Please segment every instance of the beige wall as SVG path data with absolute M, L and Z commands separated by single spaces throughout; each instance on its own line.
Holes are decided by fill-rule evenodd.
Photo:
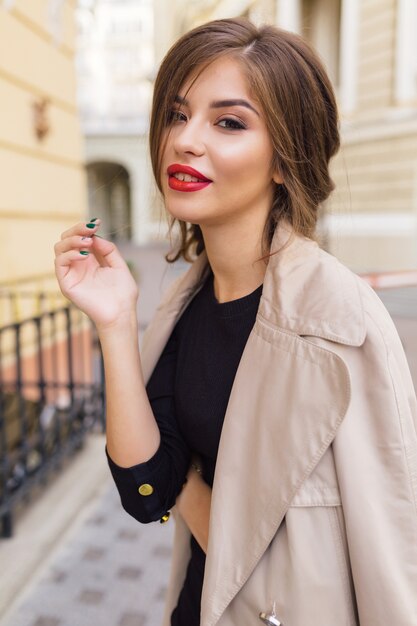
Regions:
M 42 282 L 39 277 L 53 274 L 53 244 L 62 230 L 86 215 L 86 178 L 83 163 L 83 145 L 76 103 L 76 83 L 74 59 L 75 31 L 75 0 L 66 0 L 54 23 L 50 15 L 51 0 L 15 0 L 8 10 L 0 3 L 0 179 L 0 283 L 26 283 L 27 288 L 39 288 Z M 38 139 L 34 130 L 34 102 L 44 98 L 48 99 L 47 118 L 51 130 L 42 141 Z M 57 288 L 52 281 L 49 286 Z
M 339 188 L 333 201 L 333 208 L 339 211 L 359 211 L 384 214 L 398 211 L 402 213 L 415 210 L 415 180 L 417 163 L 416 146 L 416 135 L 406 136 L 396 136 L 385 138 L 377 138 L 370 140 L 358 140 L 351 143 L 346 142 L 342 147 L 339 158 L 335 162 L 333 168 L 333 174 L 338 183 Z M 341 195 L 342 188 L 351 192 L 351 196 L 349 200 Z
M 358 77 L 358 93 L 357 116 L 361 118 L 371 118 L 372 112 L 392 105 L 394 100 L 393 88 L 394 84 L 396 32 L 396 0 L 363 0 L 360 4 L 359 38 Z

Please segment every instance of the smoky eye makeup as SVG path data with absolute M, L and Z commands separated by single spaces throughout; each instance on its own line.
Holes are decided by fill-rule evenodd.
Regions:
M 168 126 L 177 122 L 186 121 L 188 115 L 182 111 L 180 107 L 189 107 L 189 102 L 184 96 L 176 95 L 171 106 L 167 111 L 166 116 L 166 125 Z M 225 130 L 236 131 L 248 129 L 248 124 L 230 112 L 225 112 L 224 116 L 214 122 L 214 125 Z M 222 108 L 226 109 L 230 107 L 240 106 L 252 111 L 258 116 L 260 116 L 253 106 L 246 101 L 241 99 L 224 100 L 214 101 L 209 103 L 209 108 L 215 111 Z
M 233 117 L 225 117 L 216 122 L 216 123 L 219 127 L 223 128 L 226 130 L 245 130 L 247 127 L 243 122 Z
M 165 125 L 168 126 L 173 123 L 177 121 L 181 121 L 181 116 L 185 116 L 185 114 L 179 109 L 174 105 L 174 106 L 170 108 L 166 111 L 165 120 Z

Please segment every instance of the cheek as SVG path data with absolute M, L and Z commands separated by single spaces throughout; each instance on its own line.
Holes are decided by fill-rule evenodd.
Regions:
M 260 182 L 270 177 L 270 172 L 272 156 L 272 150 L 270 146 L 262 142 L 249 140 L 243 145 L 239 142 L 224 145 L 216 151 L 216 168 L 221 178 L 236 179 L 240 179 L 242 184 L 246 182 L 252 182 L 254 178 L 258 179 Z
M 166 131 L 161 135 L 159 160 L 160 168 L 159 180 L 163 180 L 167 167 L 171 161 L 169 154 L 171 149 L 171 138 L 167 131 Z

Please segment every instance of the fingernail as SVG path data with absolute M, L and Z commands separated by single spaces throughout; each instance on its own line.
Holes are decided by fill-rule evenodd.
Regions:
M 93 240 L 89 237 L 84 236 L 80 239 L 83 241 L 90 241 Z
M 98 218 L 96 217 L 93 218 L 89 220 L 89 222 L 93 222 L 97 221 Z
M 89 254 L 89 251 L 83 250 L 82 251 L 81 249 L 80 254 L 85 256 Z
M 96 227 L 96 224 L 92 223 L 87 223 L 86 226 L 87 228 L 92 229 Z

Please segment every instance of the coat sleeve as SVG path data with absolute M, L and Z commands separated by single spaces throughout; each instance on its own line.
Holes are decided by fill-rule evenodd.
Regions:
M 351 380 L 351 402 L 347 413 L 333 443 L 336 467 L 344 512 L 350 561 L 357 603 L 360 626 L 375 626 L 379 624 L 394 624 L 398 626 L 413 626 L 417 624 L 417 423 L 416 398 L 408 367 L 401 343 L 394 326 L 386 314 L 376 321 L 368 315 L 368 331 L 365 343 L 359 347 L 344 347 L 343 357 L 349 369 Z
M 139 522 L 144 523 L 160 520 L 175 503 L 176 498 L 183 486 L 190 463 L 191 453 L 181 434 L 176 418 L 174 393 L 177 351 L 177 341 L 175 328 L 163 351 L 146 387 L 149 400 L 160 431 L 161 439 L 160 445 L 154 456 L 146 462 L 127 468 L 119 467 L 110 457 L 106 447 L 106 454 L 110 470 L 120 495 L 123 508 Z M 138 489 L 143 484 L 150 485 L 153 490 L 148 489 L 142 496 Z

